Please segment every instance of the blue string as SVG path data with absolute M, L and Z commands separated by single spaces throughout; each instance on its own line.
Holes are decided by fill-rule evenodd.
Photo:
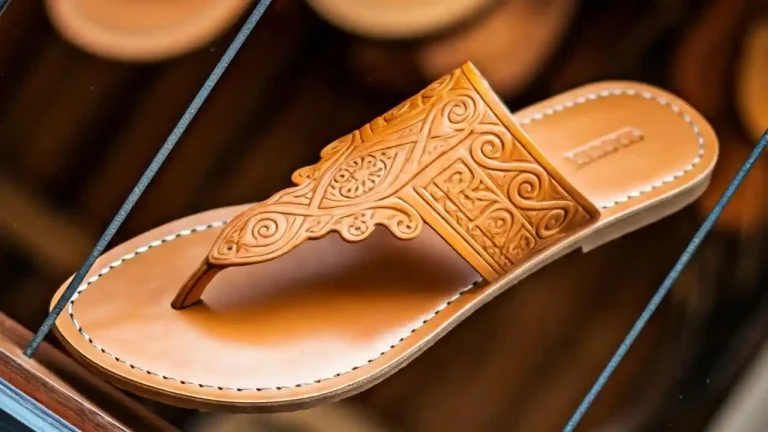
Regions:
M 592 403 L 628 351 L 635 340 L 653 314 L 705 238 L 728 203 L 768 144 L 768 131 L 767 129 L 752 152 L 739 171 L 732 180 L 714 207 L 696 233 L 676 263 L 629 332 L 601 374 L 597 379 L 563 430 L 565 432 L 573 432 Z
M 38 347 L 50 330 L 67 303 L 75 293 L 96 260 L 100 256 L 115 233 L 121 225 L 150 182 L 178 141 L 238 51 L 269 5 L 272 0 L 260 0 L 253 11 L 195 97 L 180 120 L 109 225 L 104 232 L 94 248 L 50 312 L 41 326 L 25 349 L 24 355 L 30 359 Z

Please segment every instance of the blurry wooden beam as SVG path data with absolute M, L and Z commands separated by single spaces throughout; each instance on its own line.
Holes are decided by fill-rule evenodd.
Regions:
M 0 175 L 0 237 L 19 248 L 46 273 L 57 276 L 75 272 L 94 244 L 96 236 L 89 230 L 62 214 L 56 209 L 44 202 L 37 196 L 20 185 L 14 183 Z
M 39 26 L 42 19 L 43 11 L 42 2 L 38 1 L 15 1 L 12 6 L 6 3 L 6 9 L 2 14 L 2 21 L 0 21 L 0 59 L 0 72 L 7 72 L 11 60 L 17 53 L 25 48 L 23 41 L 29 37 L 29 30 Z

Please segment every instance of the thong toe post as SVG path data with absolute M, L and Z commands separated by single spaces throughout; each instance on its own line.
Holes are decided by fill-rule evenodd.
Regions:
M 666 216 L 696 199 L 707 185 L 718 153 L 717 139 L 708 123 L 684 101 L 658 88 L 634 82 L 600 82 L 571 90 L 511 114 L 472 65 L 466 63 L 397 107 L 324 148 L 319 163 L 293 173 L 294 186 L 256 204 L 216 209 L 173 221 L 119 245 L 103 255 L 55 324 L 58 336 L 75 355 L 117 385 L 141 395 L 180 406 L 233 411 L 269 411 L 298 409 L 356 394 L 395 372 L 478 308 L 536 270 L 574 250 L 589 250 Z

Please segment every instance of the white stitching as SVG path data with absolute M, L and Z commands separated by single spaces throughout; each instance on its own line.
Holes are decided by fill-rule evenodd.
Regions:
M 89 280 L 78 289 L 73 297 L 68 303 L 68 314 L 78 332 L 93 346 L 116 361 L 125 364 L 133 369 L 139 370 L 148 374 L 156 376 L 166 380 L 172 380 L 184 384 L 193 385 L 202 388 L 214 388 L 220 390 L 251 391 L 280 390 L 292 387 L 301 387 L 310 385 L 334 378 L 358 369 L 364 365 L 352 367 L 349 371 L 336 374 L 332 377 L 315 380 L 311 383 L 303 383 L 290 386 L 266 387 L 262 388 L 234 387 L 215 386 L 187 381 L 160 374 L 129 363 L 94 342 L 81 326 L 74 316 L 74 303 L 79 296 L 81 292 L 85 291 L 88 287 L 115 268 L 138 255 L 163 244 L 187 235 L 222 226 L 228 221 L 219 221 L 207 225 L 199 226 L 190 230 L 184 230 L 177 233 L 152 242 L 148 245 L 138 248 L 137 252 L 126 255 L 111 264 Z M 369 360 L 365 363 L 370 363 L 394 348 L 452 303 L 476 285 L 479 280 L 460 291 L 434 311 L 417 326 L 391 346 L 376 357 Z
M 584 103 L 606 97 L 623 95 L 632 96 L 639 96 L 645 99 L 653 100 L 668 108 L 681 117 L 692 129 L 698 140 L 699 151 L 690 164 L 681 170 L 676 172 L 671 175 L 638 190 L 629 193 L 625 196 L 610 202 L 601 204 L 600 208 L 607 209 L 637 197 L 676 180 L 692 170 L 700 163 L 705 151 L 705 140 L 698 127 L 693 121 L 691 117 L 678 106 L 670 102 L 665 98 L 656 96 L 648 92 L 640 92 L 630 89 L 615 89 L 613 90 L 605 90 L 595 93 L 591 93 L 585 97 L 579 97 L 574 100 L 555 105 L 555 107 L 544 111 L 540 113 L 533 114 L 529 117 L 518 121 L 521 125 L 525 125 L 552 115 L 562 111 L 567 108 L 571 108 Z
M 113 262 L 81 286 L 69 302 L 68 307 L 68 313 L 77 331 L 93 346 L 116 361 L 125 364 L 131 368 L 167 380 L 176 381 L 182 384 L 191 385 L 203 388 L 210 388 L 222 391 L 252 391 L 281 390 L 294 387 L 302 387 L 323 382 L 356 370 L 366 365 L 356 366 L 347 371 L 335 374 L 331 377 L 318 379 L 310 383 L 302 383 L 293 385 L 261 388 L 215 386 L 187 381 L 156 373 L 130 363 L 118 357 L 95 343 L 91 337 L 86 333 L 74 316 L 73 305 L 80 294 L 96 281 L 113 269 L 153 248 L 181 237 L 225 225 L 226 221 L 219 221 L 190 229 L 186 229 L 152 242 L 147 245 L 137 248 L 135 252 L 128 254 Z M 659 181 L 644 187 L 610 203 L 601 205 L 601 208 L 606 209 L 627 201 L 676 180 L 691 170 L 700 162 L 704 152 L 704 138 L 699 129 L 688 114 L 684 113 L 679 107 L 660 97 L 655 96 L 648 92 L 640 92 L 630 89 L 605 90 L 559 104 L 540 113 L 533 114 L 529 117 L 518 121 L 522 126 L 589 101 L 604 97 L 622 95 L 637 96 L 656 101 L 681 116 L 684 121 L 690 125 L 698 139 L 699 150 L 691 164 L 679 171 Z M 366 362 L 371 363 L 398 345 L 481 281 L 476 282 L 460 291 L 434 311 L 416 327 L 412 329 L 386 350 Z

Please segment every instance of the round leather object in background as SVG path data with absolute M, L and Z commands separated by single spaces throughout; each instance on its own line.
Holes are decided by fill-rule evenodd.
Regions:
M 764 132 L 768 126 L 768 15 L 752 23 L 743 43 L 742 51 L 738 61 L 736 78 L 736 106 L 743 123 L 751 140 L 756 142 Z
M 413 38 L 424 36 L 447 28 L 464 20 L 488 6 L 496 0 L 306 0 L 317 13 L 331 24 L 351 33 L 366 37 L 388 39 Z
M 47 0 L 47 10 L 53 24 L 65 39 L 92 54 L 121 61 L 153 61 L 175 56 L 191 51 L 216 38 L 238 19 L 251 0 Z

